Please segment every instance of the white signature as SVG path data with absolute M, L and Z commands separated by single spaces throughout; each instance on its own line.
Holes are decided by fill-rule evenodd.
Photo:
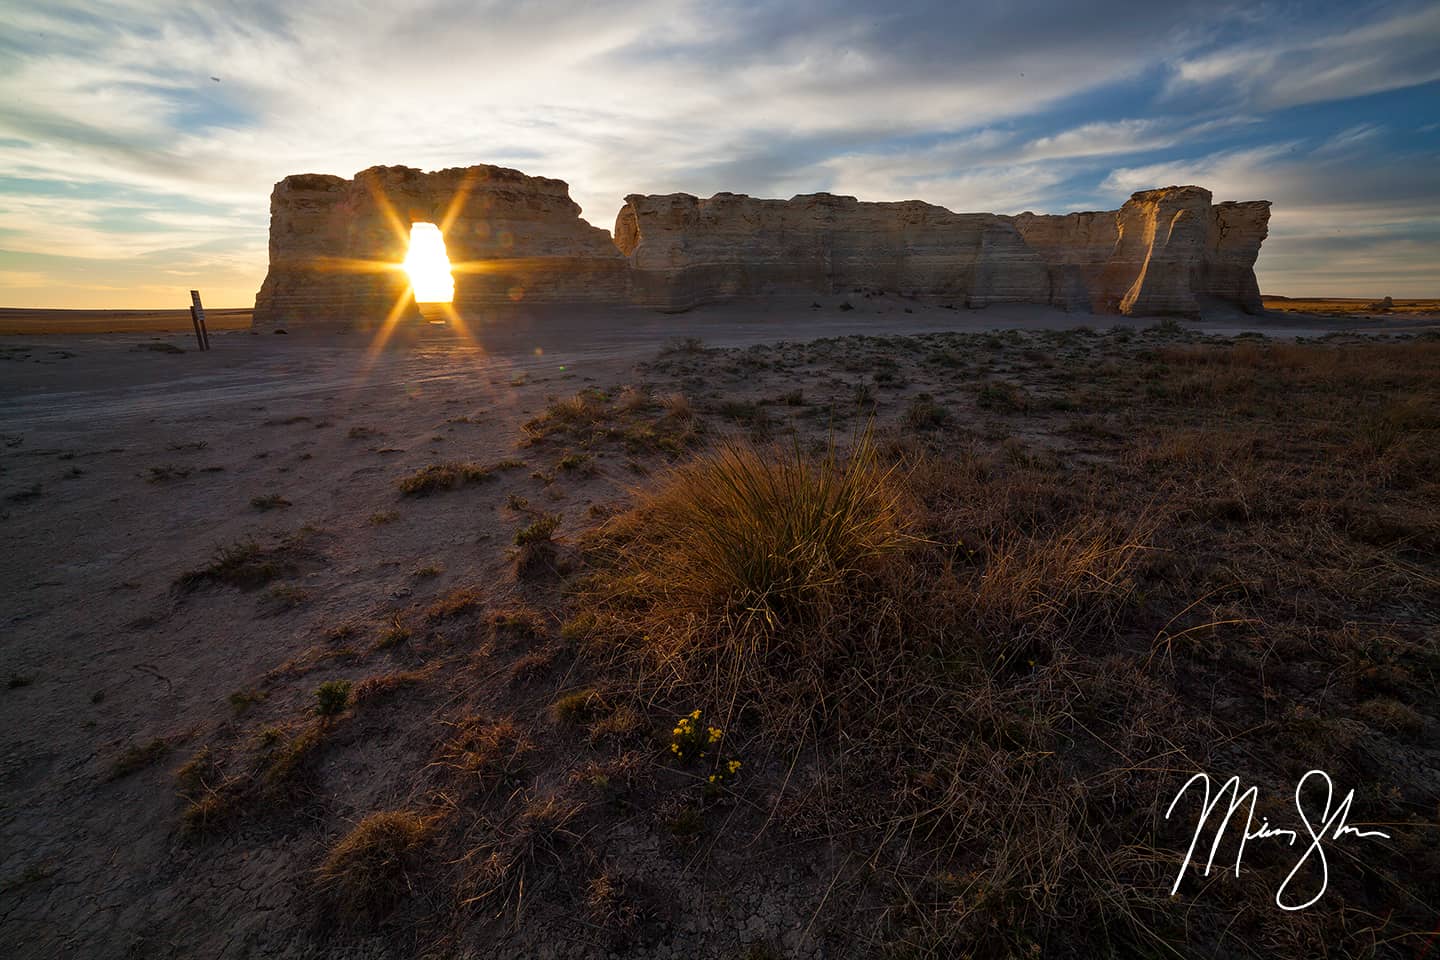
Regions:
M 1324 771 L 1313 769 L 1300 778 L 1295 789 L 1295 805 L 1310 841 L 1304 852 L 1276 891 L 1275 902 L 1281 909 L 1289 911 L 1302 910 L 1316 903 L 1323 895 L 1328 885 L 1328 865 L 1323 844 L 1326 840 L 1338 840 L 1347 834 L 1360 838 L 1389 838 L 1389 834 L 1376 830 L 1360 830 L 1347 824 L 1354 795 L 1352 788 L 1333 809 L 1334 789 L 1331 779 Z M 1299 837 L 1297 831 L 1272 827 L 1265 817 L 1255 826 L 1255 808 L 1259 789 L 1255 785 L 1242 792 L 1238 775 L 1223 783 L 1212 800 L 1210 776 L 1202 772 L 1194 775 L 1177 792 L 1166 813 L 1167 821 L 1183 795 L 1197 782 L 1204 784 L 1204 803 L 1188 850 L 1171 890 L 1172 895 L 1177 891 L 1191 861 L 1208 819 L 1228 792 L 1231 798 L 1225 815 L 1216 828 L 1203 875 L 1208 876 L 1231 817 L 1248 801 L 1249 809 L 1235 859 L 1234 870 L 1237 878 L 1248 840 L 1283 837 L 1293 847 Z M 1298 873 L 1313 857 L 1318 858 L 1320 881 L 1318 890 L 1304 903 L 1287 903 L 1286 893 Z M 1312 820 L 1302 799 L 1305 784 L 1313 777 L 1322 778 L 1324 785 L 1324 804 L 1317 819 Z

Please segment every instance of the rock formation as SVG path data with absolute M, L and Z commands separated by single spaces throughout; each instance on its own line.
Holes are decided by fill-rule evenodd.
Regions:
M 960 214 L 922 202 L 868 203 L 827 194 L 803 195 L 784 202 L 722 193 L 706 201 L 684 194 L 628 197 L 616 221 L 615 242 L 630 260 L 632 301 L 651 307 L 678 311 L 707 301 L 790 293 L 830 293 L 862 287 L 951 300 L 974 308 L 1001 302 L 1032 302 L 1100 313 L 1198 316 L 1204 298 L 1226 299 L 1253 313 L 1262 309 L 1253 267 L 1268 224 L 1269 202 L 1212 204 L 1210 191 L 1187 185 L 1137 193 L 1118 211 L 1057 216 Z
M 287 177 L 276 185 L 271 197 L 270 270 L 257 297 L 253 321 L 256 327 L 311 326 L 369 327 L 381 323 L 399 303 L 403 316 L 416 316 L 407 276 L 398 268 L 406 253 L 412 222 L 444 224 L 444 240 L 456 280 L 454 304 L 457 310 L 484 304 L 521 301 L 624 301 L 628 287 L 626 262 L 605 231 L 584 222 L 563 181 L 526 175 L 512 169 L 482 165 L 427 173 L 408 167 L 371 167 L 349 180 L 334 176 L 304 175 Z
M 711 301 L 877 289 L 975 307 L 1008 302 L 1031 302 L 1096 313 L 1197 315 L 1210 300 L 1227 301 L 1253 313 L 1262 309 L 1253 269 L 1270 217 L 1268 201 L 1213 204 L 1210 192 L 1193 185 L 1138 192 L 1117 211 L 1060 215 L 958 213 L 919 201 L 875 203 L 821 193 L 780 201 L 723 193 L 706 200 L 685 194 L 627 196 L 611 236 L 582 220 L 564 182 L 484 165 L 426 173 L 407 167 L 373 167 L 349 179 L 318 175 L 291 176 L 277 184 L 271 198 L 270 270 L 256 301 L 255 326 L 373 326 L 395 310 L 414 316 L 406 275 L 396 267 L 404 257 L 411 222 L 441 223 L 456 282 L 456 308 L 521 301 L 633 304 L 675 312 Z
M 1185 185 L 1135 193 L 1119 211 L 1048 216 L 1025 213 L 1012 219 L 1027 244 L 1043 256 L 1050 267 L 1051 303 L 1066 309 L 1086 309 L 1099 313 L 1197 316 L 1205 299 L 1226 300 L 1253 314 L 1263 310 L 1253 267 L 1268 230 L 1269 201 L 1213 203 L 1209 190 Z
M 689 195 L 629 196 L 616 221 L 615 242 L 630 260 L 633 302 L 666 310 L 679 310 L 713 300 L 771 295 L 829 293 L 861 287 L 949 298 L 973 307 L 1043 298 L 1048 281 L 1047 266 L 1004 218 L 989 214 L 959 214 L 924 202 L 862 203 L 853 198 L 824 194 L 800 195 L 788 201 L 762 200 L 723 192 L 705 201 Z

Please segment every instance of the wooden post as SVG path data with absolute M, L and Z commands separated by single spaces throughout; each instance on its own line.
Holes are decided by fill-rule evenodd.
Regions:
M 191 290 L 192 304 L 191 308 L 192 318 L 196 326 L 197 337 L 200 341 L 200 347 L 201 351 L 210 349 L 205 314 L 198 290 Z
M 198 350 L 204 351 L 205 347 L 197 312 L 193 304 L 189 307 L 194 331 L 197 341 Z

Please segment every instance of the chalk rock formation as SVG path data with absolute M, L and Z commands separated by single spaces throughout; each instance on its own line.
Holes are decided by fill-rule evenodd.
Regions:
M 632 300 L 642 305 L 677 311 L 708 301 L 768 295 L 830 293 L 863 287 L 944 297 L 973 306 L 1047 298 L 1048 268 L 1006 219 L 989 214 L 959 214 L 924 202 L 862 203 L 854 198 L 827 194 L 800 195 L 786 202 L 722 193 L 706 200 L 685 194 L 628 197 L 616 220 L 615 242 L 630 260 Z
M 1201 288 L 1202 295 L 1238 304 L 1249 313 L 1260 313 L 1264 310 L 1257 281 L 1253 270 L 1262 243 L 1267 236 L 1270 207 L 1269 201 L 1227 201 L 1215 205 L 1207 242 Z
M 1178 186 L 1135 193 L 1118 211 L 1050 216 L 1025 213 L 1011 219 L 1028 245 L 1044 257 L 1050 270 L 1051 303 L 1071 310 L 1087 308 L 1096 313 L 1198 316 L 1204 299 L 1226 300 L 1253 314 L 1263 310 L 1253 267 L 1268 229 L 1269 201 L 1213 203 L 1210 191 L 1194 186 Z
M 705 201 L 689 195 L 629 196 L 617 219 L 614 240 L 630 261 L 632 299 L 639 304 L 680 311 L 706 301 L 790 293 L 829 293 L 863 287 L 952 300 L 974 307 L 1003 302 L 1033 302 L 1104 313 L 1199 315 L 1201 298 L 1215 296 L 1256 312 L 1261 309 L 1253 268 L 1268 220 L 1268 202 L 1212 204 L 1209 191 L 1189 185 L 1136 193 L 1119 211 L 1058 216 L 962 214 L 922 202 L 868 203 L 829 194 L 800 195 L 788 201 L 762 200 L 723 192 Z
M 318 175 L 290 176 L 276 184 L 271 197 L 270 270 L 257 297 L 253 323 L 258 327 L 331 325 L 364 328 L 382 323 L 388 315 L 416 316 L 407 277 L 398 266 L 405 256 L 412 222 L 441 224 L 455 282 L 456 310 L 490 303 L 524 301 L 624 301 L 628 285 L 626 261 L 604 230 L 584 222 L 563 181 L 526 175 L 508 168 L 481 165 L 427 173 L 408 167 L 371 167 L 350 179 Z
M 723 193 L 704 200 L 687 194 L 628 196 L 615 222 L 614 237 L 584 221 L 564 182 L 483 165 L 428 173 L 406 167 L 372 167 L 349 179 L 319 175 L 291 176 L 277 184 L 271 198 L 270 271 L 256 299 L 255 326 L 374 326 L 390 316 L 416 316 L 402 262 L 414 221 L 440 224 L 456 281 L 455 308 L 514 302 L 629 303 L 676 312 L 707 302 L 751 297 L 828 294 L 866 287 L 979 308 L 993 303 L 1030 302 L 1100 313 L 1198 315 L 1205 302 L 1222 299 L 1254 313 L 1262 309 L 1253 267 L 1268 228 L 1269 202 L 1213 203 L 1210 192 L 1192 185 L 1137 192 L 1117 211 L 1060 215 L 961 213 L 918 201 L 875 203 L 822 193 L 780 201 Z

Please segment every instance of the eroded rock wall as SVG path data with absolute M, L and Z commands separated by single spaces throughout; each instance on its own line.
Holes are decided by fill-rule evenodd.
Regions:
M 1204 297 L 1223 299 L 1254 311 L 1261 309 L 1253 268 L 1268 219 L 1268 202 L 1213 204 L 1208 190 L 1186 185 L 1136 193 L 1119 211 L 1057 215 L 960 214 L 922 202 L 870 203 L 828 194 L 801 195 L 785 202 L 725 193 L 706 200 L 683 194 L 627 197 L 615 224 L 615 241 L 630 261 L 632 297 L 637 303 L 679 311 L 708 301 L 792 293 L 831 293 L 862 287 L 951 300 L 975 307 L 1004 302 L 1041 302 L 1072 310 L 1143 315 L 1198 315 Z
M 1213 203 L 1210 191 L 1194 186 L 1177 186 L 1135 193 L 1118 211 L 1048 215 L 1022 214 L 1011 219 L 1028 245 L 1042 255 L 1050 268 L 1052 304 L 1068 309 L 1088 309 L 1097 313 L 1198 316 L 1206 299 L 1224 300 L 1255 314 L 1263 310 L 1253 267 L 1268 229 L 1269 201 Z
M 630 258 L 632 300 L 645 306 L 680 311 L 704 302 L 771 295 L 829 293 L 863 287 L 947 298 L 974 306 L 1043 298 L 1048 292 L 1047 266 L 1005 219 L 989 214 L 959 214 L 924 202 L 865 203 L 851 197 L 822 194 L 802 195 L 785 202 L 724 193 L 706 200 L 685 194 L 628 196 L 615 224 L 616 245 Z
M 628 290 L 627 263 L 605 230 L 586 224 L 563 181 L 531 176 L 503 167 L 483 165 L 426 172 L 406 167 L 371 167 L 350 179 L 306 174 L 287 178 L 276 185 L 271 198 L 270 269 L 256 302 L 254 322 L 257 327 L 304 326 L 372 327 L 383 322 L 393 309 L 402 317 L 416 317 L 407 275 L 397 266 L 405 257 L 413 222 L 441 224 L 455 282 L 456 309 L 498 303 L 545 301 L 625 302 Z
M 1031 302 L 1096 313 L 1198 315 L 1204 302 L 1216 298 L 1258 313 L 1262 308 L 1253 268 L 1268 227 L 1269 203 L 1264 201 L 1213 204 L 1210 192 L 1194 185 L 1138 192 L 1118 210 L 1061 215 L 961 213 L 918 201 L 875 203 L 822 193 L 781 201 L 722 193 L 705 200 L 686 194 L 627 196 L 612 235 L 583 221 L 565 183 L 485 165 L 426 173 L 407 167 L 372 167 L 349 179 L 318 175 L 291 176 L 277 184 L 271 198 L 270 270 L 256 301 L 255 326 L 374 326 L 391 314 L 416 316 L 403 270 L 411 223 L 424 220 L 441 225 L 456 280 L 456 309 L 511 302 L 629 303 L 671 311 L 736 298 L 825 294 L 865 287 L 981 308 L 992 303 Z

